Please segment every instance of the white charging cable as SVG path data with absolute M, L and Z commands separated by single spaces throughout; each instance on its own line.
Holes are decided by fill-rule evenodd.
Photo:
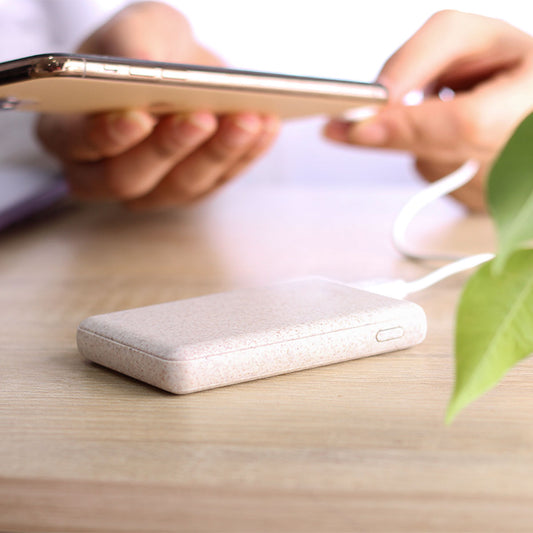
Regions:
M 414 218 L 423 209 L 434 201 L 461 187 L 473 179 L 479 169 L 479 165 L 476 161 L 469 160 L 458 169 L 431 184 L 413 196 L 401 209 L 394 222 L 392 232 L 392 241 L 395 248 L 405 257 L 413 260 L 424 261 L 454 261 L 464 256 L 436 254 L 422 254 L 411 250 L 407 241 L 407 231 Z
M 467 183 L 475 176 L 479 169 L 479 164 L 474 161 L 468 161 L 457 170 L 435 182 L 413 196 L 400 211 L 393 225 L 392 238 L 393 245 L 406 258 L 417 261 L 452 261 L 423 277 L 412 281 L 396 280 L 354 283 L 352 286 L 373 292 L 397 298 L 403 298 L 408 295 L 425 289 L 453 275 L 475 267 L 492 259 L 494 254 L 484 253 L 467 256 L 436 254 L 424 254 L 412 251 L 408 245 L 406 236 L 408 228 L 417 214 L 432 202 L 459 188 Z

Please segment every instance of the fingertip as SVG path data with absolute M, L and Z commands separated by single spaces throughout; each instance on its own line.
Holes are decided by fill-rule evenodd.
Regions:
M 180 124 L 193 126 L 195 128 L 206 134 L 212 133 L 216 130 L 218 123 L 216 116 L 212 113 L 207 111 L 198 111 L 187 114 L 174 115 L 174 124 L 176 125 Z
M 274 142 L 280 132 L 281 124 L 279 117 L 272 115 L 260 115 L 261 124 L 261 128 L 250 148 L 248 153 L 243 158 L 246 162 L 250 162 L 265 152 Z
M 396 79 L 390 75 L 384 70 L 378 77 L 376 81 L 379 84 L 385 87 L 387 90 L 388 99 L 389 103 L 401 103 L 406 95 L 412 89 L 408 86 L 404 86 L 401 81 Z
M 359 123 L 354 123 L 351 127 L 348 134 L 350 141 L 355 144 L 359 144 L 367 146 L 375 146 L 377 147 L 386 145 L 390 137 L 389 130 L 383 121 L 374 119 L 370 119 Z
M 238 114 L 227 115 L 221 124 L 219 135 L 220 140 L 228 149 L 241 149 L 249 144 L 260 134 L 262 127 L 262 121 L 260 115 L 253 113 L 236 113 Z
M 261 118 L 258 114 L 252 113 L 240 113 L 232 116 L 232 124 L 244 132 L 252 135 L 258 134 L 262 126 L 262 122 Z
M 347 121 L 339 120 L 331 120 L 324 126 L 323 131 L 323 135 L 327 138 L 334 141 L 341 142 L 349 142 L 349 132 L 351 127 L 351 123 Z
M 78 141 L 71 149 L 72 155 L 79 159 L 86 160 L 97 160 L 118 155 L 133 147 L 148 136 L 154 128 L 155 120 L 149 113 L 139 110 L 123 110 L 86 116 L 78 132 Z
M 122 111 L 112 112 L 105 115 L 105 124 L 109 138 L 118 146 L 124 146 L 136 143 L 148 136 L 154 128 L 156 121 L 150 113 L 140 110 L 126 110 Z
M 367 120 L 355 122 L 335 120 L 329 122 L 324 129 L 324 135 L 328 138 L 335 141 L 366 146 L 375 146 L 377 147 L 386 145 L 390 138 L 389 129 L 383 120 L 372 118 Z
M 263 127 L 266 134 L 274 136 L 278 134 L 281 128 L 281 121 L 279 117 L 275 115 L 264 115 L 263 118 Z
M 157 128 L 157 137 L 161 142 L 165 139 L 170 142 L 168 147 L 169 155 L 175 152 L 176 147 L 188 146 L 193 147 L 209 138 L 216 130 L 218 126 L 217 118 L 212 113 L 200 111 L 198 112 L 179 113 L 162 118 Z

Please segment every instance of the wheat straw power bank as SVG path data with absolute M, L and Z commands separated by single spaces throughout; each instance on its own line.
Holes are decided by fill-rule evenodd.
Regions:
M 423 341 L 426 331 L 426 319 L 423 309 L 416 304 L 363 291 L 336 282 L 319 279 L 308 279 L 277 284 L 265 287 L 244 289 L 89 317 L 79 325 L 77 336 L 78 347 L 82 356 L 94 362 L 173 393 L 184 394 L 407 348 Z

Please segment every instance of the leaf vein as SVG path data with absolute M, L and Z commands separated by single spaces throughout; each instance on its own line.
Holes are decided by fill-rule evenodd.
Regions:
M 527 223 L 527 219 L 533 211 L 533 191 L 532 189 L 520 208 L 518 212 L 509 226 L 505 240 L 504 246 L 506 247 L 508 252 L 510 252 L 513 245 L 516 245 L 516 241 L 518 240 L 523 227 L 530 227 Z
M 522 309 L 524 301 L 525 301 L 532 291 L 533 287 L 533 279 L 530 279 L 521 291 L 518 297 L 513 304 L 501 324 L 496 330 L 486 350 L 486 356 L 481 359 L 477 369 L 483 369 L 492 358 L 501 338 L 506 332 L 518 313 Z

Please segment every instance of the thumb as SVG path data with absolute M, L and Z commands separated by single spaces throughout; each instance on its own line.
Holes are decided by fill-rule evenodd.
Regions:
M 415 106 L 409 106 L 398 103 L 391 103 L 372 118 L 360 122 L 332 121 L 326 126 L 325 135 L 333 140 L 356 145 L 407 151 L 419 157 L 454 161 L 472 156 L 469 145 L 465 140 L 463 103 L 458 99 L 443 101 L 437 98 L 430 98 Z

